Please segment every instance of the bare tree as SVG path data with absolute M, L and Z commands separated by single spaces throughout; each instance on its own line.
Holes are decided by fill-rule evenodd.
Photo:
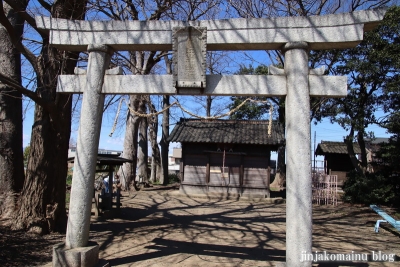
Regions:
M 133 162 L 125 163 L 120 170 L 124 189 L 128 190 L 133 183 L 136 173 L 137 166 L 139 168 L 140 175 L 148 179 L 147 168 L 147 153 L 148 149 L 147 134 L 147 119 L 136 114 L 146 112 L 146 105 L 149 105 L 148 101 L 150 98 L 146 96 L 132 95 L 128 97 L 130 108 L 127 115 L 125 133 L 123 156 Z M 92 8 L 96 10 L 101 14 L 115 20 L 137 20 L 145 18 L 147 20 L 159 20 L 171 6 L 173 1 L 121 1 L 117 0 L 111 1 L 96 0 L 91 2 Z M 116 64 L 125 66 L 127 71 L 135 75 L 146 75 L 150 73 L 152 69 L 162 58 L 166 52 L 158 52 L 130 51 L 127 53 L 118 53 L 119 57 Z M 138 158 L 138 153 L 143 156 Z M 140 139 L 138 143 L 138 136 Z
M 169 173 L 168 168 L 168 164 L 169 142 L 168 140 L 169 136 L 170 113 L 170 110 L 166 108 L 170 106 L 170 96 L 164 94 L 162 103 L 164 111 L 162 115 L 162 134 L 160 142 L 161 152 L 161 159 L 163 174 L 160 178 L 160 183 L 164 185 L 168 184 L 169 181 L 168 176 Z M 172 60 L 165 54 L 164 59 L 167 74 L 172 74 Z
M 22 94 L 9 85 L 0 82 L 0 214 L 5 218 L 9 218 L 13 213 L 16 207 L 18 195 L 22 189 L 24 180 L 24 166 L 22 146 L 23 145 L 22 128 Z M 21 54 L 14 46 L 4 26 L 0 26 L 0 45 L 2 48 L 2 53 L 0 53 L 0 73 L 15 81 L 21 86 Z M 9 25 L 16 36 L 22 36 L 23 32 L 24 20 L 5 2 L 2 8 L 4 12 L 1 20 L 9 20 Z
M 36 74 L 36 81 L 37 87 L 35 92 L 25 89 L 14 80 L 1 76 L 1 80 L 35 101 L 35 111 L 30 144 L 30 154 L 26 171 L 26 177 L 19 201 L 19 206 L 15 214 L 13 229 L 31 229 L 40 233 L 44 233 L 50 230 L 65 231 L 66 221 L 65 199 L 66 193 L 65 189 L 67 169 L 67 154 L 69 142 L 71 121 L 71 97 L 67 95 L 56 95 L 56 81 L 59 74 L 71 74 L 77 62 L 78 54 L 58 50 L 49 46 L 49 32 L 38 29 L 34 18 L 27 9 L 29 0 L 23 1 L 6 0 L 6 2 L 17 12 L 42 39 L 37 56 L 25 46 L 21 39 L 6 20 L 1 21 L 14 45 L 18 50 L 28 60 Z M 85 14 L 86 1 L 70 0 L 54 1 L 52 5 L 44 1 L 39 1 L 42 6 L 53 18 L 83 19 Z M 0 10 L 2 18 L 5 10 Z
M 133 113 L 131 109 L 135 112 L 145 114 L 147 109 L 145 108 L 150 102 L 149 96 L 132 95 L 129 97 L 130 103 L 138 103 L 137 105 L 133 105 L 128 111 L 125 134 L 123 157 L 132 160 L 132 163 L 125 163 L 122 168 L 126 181 L 125 189 L 129 189 L 129 188 L 136 176 L 136 168 L 138 167 L 139 174 L 144 177 L 148 183 L 147 158 L 148 145 L 147 132 L 147 120 L 145 117 L 141 117 Z M 133 74 L 138 75 L 145 75 L 149 73 L 156 63 L 160 61 L 165 52 L 149 52 L 147 56 L 145 56 L 145 52 L 130 52 L 132 65 L 131 69 Z M 138 133 L 139 135 L 139 143 L 138 140 Z
M 208 51 L 206 58 L 206 72 L 209 74 L 219 75 L 228 74 L 229 72 L 230 63 L 232 60 L 230 56 L 230 52 L 224 51 Z M 201 108 L 196 111 L 201 113 L 200 109 L 205 110 L 206 114 L 206 117 L 209 117 L 222 114 L 225 109 L 226 111 L 226 105 L 220 103 L 228 97 L 218 96 L 194 96 L 195 102 L 200 104 Z M 218 101 L 219 105 L 212 105 Z
M 94 9 L 112 19 L 119 20 L 160 20 L 171 19 L 194 20 L 198 19 L 205 15 L 211 9 L 219 5 L 221 1 L 190 1 L 184 0 L 166 1 L 115 1 L 93 1 L 92 4 Z M 135 113 L 140 113 L 139 108 L 144 105 L 133 105 L 133 103 L 148 100 L 146 105 L 150 108 L 154 105 L 149 101 L 150 97 L 133 96 L 129 96 L 131 108 L 128 112 L 125 136 L 123 156 L 133 161 L 133 163 L 127 163 L 123 165 L 121 172 L 126 180 L 125 188 L 127 189 L 136 175 L 137 162 L 139 161 L 139 174 L 143 176 L 147 179 L 147 170 L 143 166 L 147 165 L 147 161 L 143 158 L 147 157 L 147 152 L 138 154 L 141 151 L 146 151 L 148 142 L 140 139 L 147 135 L 142 126 L 146 125 L 142 118 L 137 116 Z M 125 63 L 129 71 L 135 75 L 146 75 L 152 72 L 157 63 L 161 61 L 170 52 L 160 51 L 156 52 L 130 51 Z M 159 149 L 157 144 L 157 136 L 152 128 L 150 137 L 155 140 L 151 140 L 153 157 L 159 153 Z M 162 142 L 163 159 L 164 165 L 167 165 L 168 155 L 168 146 L 164 138 Z M 158 177 L 162 172 L 157 171 L 156 180 L 166 180 L 167 174 L 167 168 L 164 168 L 164 178 Z M 139 134 L 139 141 L 138 146 L 136 145 Z M 164 118 L 163 125 L 166 125 Z M 140 133 L 137 127 L 141 128 Z

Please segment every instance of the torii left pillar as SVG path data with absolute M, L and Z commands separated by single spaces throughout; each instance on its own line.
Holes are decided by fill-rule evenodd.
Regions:
M 85 87 L 82 100 L 81 115 L 78 133 L 77 148 L 72 181 L 69 212 L 65 246 L 60 246 L 53 251 L 53 266 L 84 266 L 88 267 L 95 266 L 98 261 L 99 246 L 95 243 L 89 243 L 89 235 L 95 172 L 96 166 L 100 133 L 104 103 L 104 94 L 101 93 L 103 85 L 105 72 L 110 62 L 112 51 L 109 46 L 103 45 L 88 45 L 89 56 Z

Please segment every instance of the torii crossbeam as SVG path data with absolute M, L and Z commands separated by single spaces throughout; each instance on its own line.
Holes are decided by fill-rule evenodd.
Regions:
M 204 29 L 199 33 L 206 41 L 206 50 L 262 50 L 281 49 L 285 56 L 285 70 L 271 70 L 274 75 L 264 76 L 226 76 L 212 75 L 206 76 L 204 82 L 205 86 L 200 90 L 184 89 L 180 94 L 278 96 L 286 97 L 286 155 L 287 159 L 286 228 L 286 266 L 294 267 L 303 266 L 311 266 L 311 262 L 301 262 L 301 253 L 312 253 L 312 218 L 310 112 L 310 96 L 331 97 L 345 97 L 347 89 L 347 77 L 323 77 L 319 71 L 309 70 L 308 63 L 308 51 L 313 50 L 349 48 L 356 46 L 363 38 L 364 31 L 373 29 L 383 18 L 385 11 L 380 9 L 333 15 L 308 17 L 281 17 L 269 19 L 234 19 L 210 21 L 77 21 L 37 17 L 36 22 L 39 28 L 50 30 L 50 43 L 57 48 L 72 51 L 89 51 L 88 71 L 77 71 L 78 75 L 60 75 L 57 89 L 58 93 L 83 93 L 82 105 L 71 193 L 71 198 L 66 239 L 66 248 L 53 254 L 53 263 L 61 258 L 65 259 L 72 250 L 79 250 L 81 262 L 87 260 L 87 251 L 89 232 L 91 204 L 97 153 L 105 94 L 176 94 L 176 88 L 172 85 L 175 78 L 170 75 L 150 76 L 135 76 L 112 74 L 112 71 L 106 71 L 113 51 L 120 50 L 147 51 L 172 50 L 174 41 L 172 32 L 174 28 L 197 27 Z M 72 263 L 65 262 L 68 267 L 77 261 L 76 257 L 70 257 Z

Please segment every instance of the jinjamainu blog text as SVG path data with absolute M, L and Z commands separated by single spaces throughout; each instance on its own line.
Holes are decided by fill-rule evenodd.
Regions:
M 395 253 L 385 253 L 381 251 L 372 251 L 369 253 L 360 253 L 352 251 L 349 253 L 330 253 L 326 251 L 319 251 L 311 252 L 302 251 L 300 262 L 366 262 L 370 261 L 385 262 L 394 262 L 396 257 Z

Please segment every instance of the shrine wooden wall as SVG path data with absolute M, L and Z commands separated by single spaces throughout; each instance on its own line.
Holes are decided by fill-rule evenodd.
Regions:
M 269 197 L 270 172 L 269 164 L 270 160 L 270 151 L 268 146 L 254 145 L 211 144 L 204 143 L 200 144 L 196 143 L 183 143 L 182 148 L 181 183 L 180 191 L 188 194 L 203 193 L 231 193 L 235 194 L 264 196 Z

